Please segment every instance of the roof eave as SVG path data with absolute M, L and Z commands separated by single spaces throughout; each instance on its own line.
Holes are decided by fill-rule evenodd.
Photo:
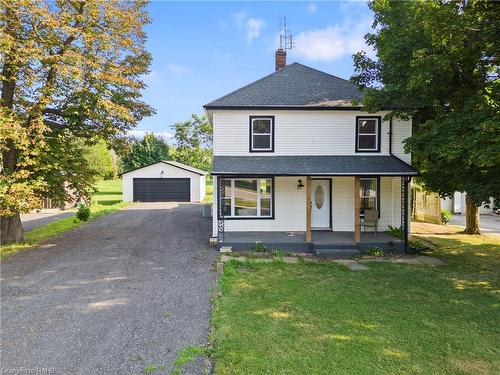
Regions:
M 258 105 L 252 106 L 230 106 L 210 105 L 206 105 L 203 107 L 206 111 L 215 110 L 361 110 L 364 108 L 361 106 L 274 106 L 262 106 Z

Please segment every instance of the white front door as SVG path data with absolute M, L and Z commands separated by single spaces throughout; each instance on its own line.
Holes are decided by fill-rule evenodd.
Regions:
M 312 229 L 330 229 L 330 220 L 331 216 L 330 211 L 331 207 L 330 202 L 331 197 L 330 186 L 330 180 L 311 180 L 311 225 Z

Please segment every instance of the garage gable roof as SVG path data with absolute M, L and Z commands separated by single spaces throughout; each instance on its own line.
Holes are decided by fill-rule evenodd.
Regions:
M 153 165 L 161 163 L 165 164 L 170 165 L 177 168 L 182 169 L 189 172 L 200 175 L 204 175 L 203 176 L 208 174 L 208 172 L 201 170 L 185 164 L 176 161 L 168 160 L 162 160 L 157 162 L 156 162 L 137 168 L 122 173 L 119 175 L 122 175 L 136 171 Z

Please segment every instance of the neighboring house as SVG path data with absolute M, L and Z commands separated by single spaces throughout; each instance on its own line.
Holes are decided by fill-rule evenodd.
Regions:
M 205 193 L 205 177 L 208 173 L 199 169 L 171 160 L 165 160 L 122 173 L 123 195 L 123 202 L 130 202 L 134 201 L 145 202 L 165 202 L 169 201 L 186 202 L 200 202 L 204 199 Z
M 455 192 L 452 198 L 441 198 L 441 208 L 446 209 L 455 214 L 466 214 L 466 202 L 465 204 L 466 193 L 459 192 Z M 480 214 L 491 214 L 495 213 L 495 202 L 493 198 L 490 198 L 490 203 L 487 208 L 485 204 L 483 204 L 479 207 Z
M 398 241 L 381 233 L 360 233 L 365 208 L 379 210 L 378 231 L 383 232 L 390 226 L 408 228 L 408 185 L 412 176 L 419 175 L 410 165 L 411 156 L 403 151 L 403 140 L 411 135 L 411 120 L 383 121 L 386 112 L 366 113 L 352 101 L 361 99 L 362 95 L 354 83 L 297 63 L 286 66 L 284 61 L 276 58 L 276 72 L 205 105 L 205 110 L 214 128 L 213 152 L 214 199 L 213 234 L 220 244 L 243 250 L 256 242 L 263 242 L 268 248 L 279 247 L 291 251 L 316 251 L 320 248 L 363 249 L 373 244 L 400 245 Z M 282 57 L 283 51 L 278 50 L 277 57 Z

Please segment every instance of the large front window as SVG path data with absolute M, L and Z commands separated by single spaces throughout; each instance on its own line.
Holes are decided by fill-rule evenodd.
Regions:
M 356 132 L 356 152 L 380 152 L 380 117 L 357 117 Z
M 360 178 L 360 197 L 361 201 L 360 210 L 360 214 L 364 215 L 365 209 L 378 209 L 378 182 L 377 178 Z
M 264 117 L 250 116 L 250 152 L 273 152 L 274 146 L 274 117 L 270 116 L 268 117 Z
M 236 218 L 272 218 L 272 179 L 268 178 L 261 178 L 257 179 L 247 178 L 236 178 L 234 179 L 224 179 L 225 192 L 224 205 L 224 217 L 229 218 L 233 217 Z

